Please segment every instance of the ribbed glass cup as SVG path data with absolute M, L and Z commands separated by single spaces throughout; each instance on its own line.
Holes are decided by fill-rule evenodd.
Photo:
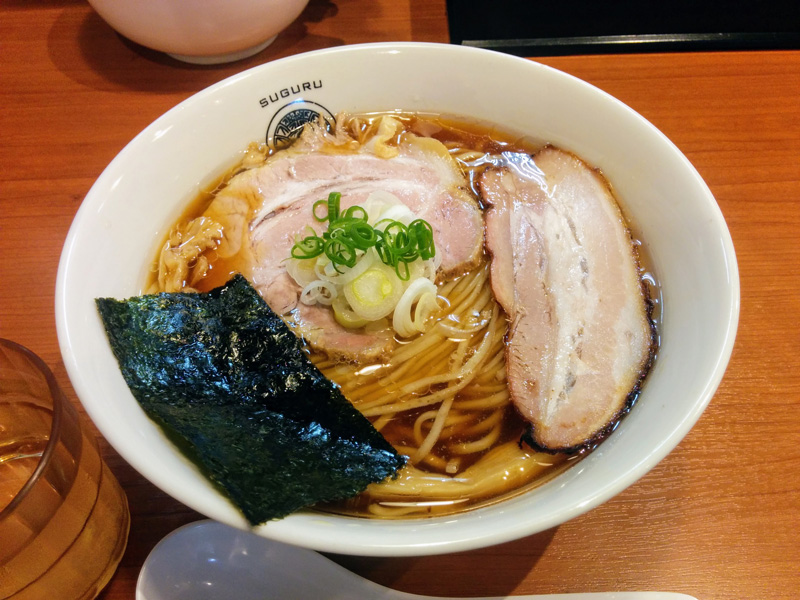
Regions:
M 94 434 L 63 394 L 47 366 L 28 349 L 0 338 L 0 599 L 29 600 L 74 600 L 95 598 L 111 578 L 123 554 L 127 541 L 130 519 L 126 497 L 119 484 L 101 458 Z

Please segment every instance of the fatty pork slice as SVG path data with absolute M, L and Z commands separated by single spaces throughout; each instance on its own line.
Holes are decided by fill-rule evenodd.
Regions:
M 626 410 L 649 366 L 653 342 L 652 326 L 632 240 L 626 224 L 606 181 L 600 174 L 569 153 L 548 146 L 533 157 L 537 169 L 531 169 L 528 157 L 518 158 L 517 165 L 528 163 L 527 170 L 513 166 L 488 169 L 479 180 L 483 199 L 490 206 L 486 212 L 486 246 L 491 255 L 491 277 L 494 294 L 510 319 L 506 354 L 509 391 L 516 408 L 532 425 L 532 444 L 549 451 L 574 451 L 592 444 L 606 434 Z
M 352 205 L 362 205 L 373 191 L 390 192 L 432 226 L 437 254 L 441 255 L 440 278 L 466 271 L 478 264 L 483 248 L 482 215 L 476 199 L 469 193 L 465 178 L 445 147 L 435 140 L 405 134 L 398 145 L 375 144 L 361 146 L 341 135 L 332 135 L 319 128 L 308 128 L 295 146 L 275 154 L 262 166 L 245 172 L 234 178 L 220 196 L 246 197 L 250 205 L 256 207 L 249 229 L 250 278 L 272 309 L 287 319 L 311 346 L 335 358 L 354 361 L 375 359 L 386 355 L 394 343 L 390 328 L 375 332 L 347 329 L 337 324 L 329 307 L 309 306 L 299 302 L 300 288 L 286 272 L 285 263 L 297 235 L 310 225 L 320 234 L 327 225 L 315 222 L 312 215 L 313 204 L 333 192 L 341 193 L 341 211 Z M 388 117 L 389 134 L 394 134 L 400 123 Z

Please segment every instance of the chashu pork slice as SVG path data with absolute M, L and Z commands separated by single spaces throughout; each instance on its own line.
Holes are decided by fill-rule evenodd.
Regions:
M 386 116 L 377 140 L 363 145 L 340 133 L 329 133 L 320 127 L 307 127 L 301 138 L 291 147 L 275 154 L 262 166 L 235 175 L 214 201 L 251 206 L 251 219 L 238 240 L 225 240 L 237 248 L 246 243 L 249 266 L 247 275 L 273 310 L 285 317 L 311 346 L 339 360 L 372 360 L 388 354 L 394 344 L 391 329 L 373 332 L 343 328 L 335 320 L 329 307 L 299 303 L 301 289 L 286 272 L 285 263 L 297 236 L 311 225 L 319 235 L 326 225 L 314 221 L 312 214 L 313 203 L 335 192 L 341 193 L 341 211 L 352 205 L 362 205 L 372 192 L 389 192 L 432 226 L 437 254 L 442 258 L 437 277 L 442 278 L 469 270 L 478 264 L 483 250 L 483 220 L 477 200 L 469 191 L 464 175 L 442 144 L 432 139 L 403 134 L 398 142 L 386 143 L 397 138 L 402 127 L 398 120 Z
M 549 451 L 576 451 L 601 439 L 628 408 L 651 362 L 654 340 L 648 302 L 640 277 L 634 245 L 623 216 L 604 177 L 573 155 L 548 146 L 532 158 L 520 154 L 508 166 L 491 168 L 482 175 L 479 186 L 486 205 L 486 246 L 491 255 L 491 277 L 493 292 L 510 319 L 506 354 L 509 391 L 516 408 L 532 425 L 532 444 Z

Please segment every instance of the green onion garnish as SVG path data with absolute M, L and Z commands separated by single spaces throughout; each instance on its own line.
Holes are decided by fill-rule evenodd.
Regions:
M 409 264 L 418 258 L 427 260 L 436 255 L 431 224 L 422 219 L 416 219 L 407 226 L 399 221 L 388 219 L 380 220 L 375 227 L 369 225 L 367 211 L 359 206 L 351 206 L 342 213 L 340 209 L 341 193 L 331 192 L 327 200 L 319 200 L 314 203 L 312 211 L 315 221 L 328 223 L 327 230 L 319 237 L 314 232 L 301 239 L 298 234 L 291 251 L 291 257 L 299 259 L 309 259 L 324 254 L 329 258 L 337 272 L 339 266 L 354 267 L 358 258 L 358 251 L 364 252 L 374 246 L 382 262 L 394 268 L 399 278 L 404 281 L 409 279 Z

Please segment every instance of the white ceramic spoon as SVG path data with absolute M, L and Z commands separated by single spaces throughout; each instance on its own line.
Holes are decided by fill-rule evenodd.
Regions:
M 136 600 L 450 600 L 459 600 L 415 595 L 393 590 L 362 578 L 315 552 L 276 542 L 212 521 L 200 521 L 180 528 L 163 539 L 152 551 L 145 562 L 137 583 Z M 697 600 L 687 595 L 661 592 L 612 592 L 514 596 L 506 600 Z M 473 600 L 504 600 L 498 597 Z

